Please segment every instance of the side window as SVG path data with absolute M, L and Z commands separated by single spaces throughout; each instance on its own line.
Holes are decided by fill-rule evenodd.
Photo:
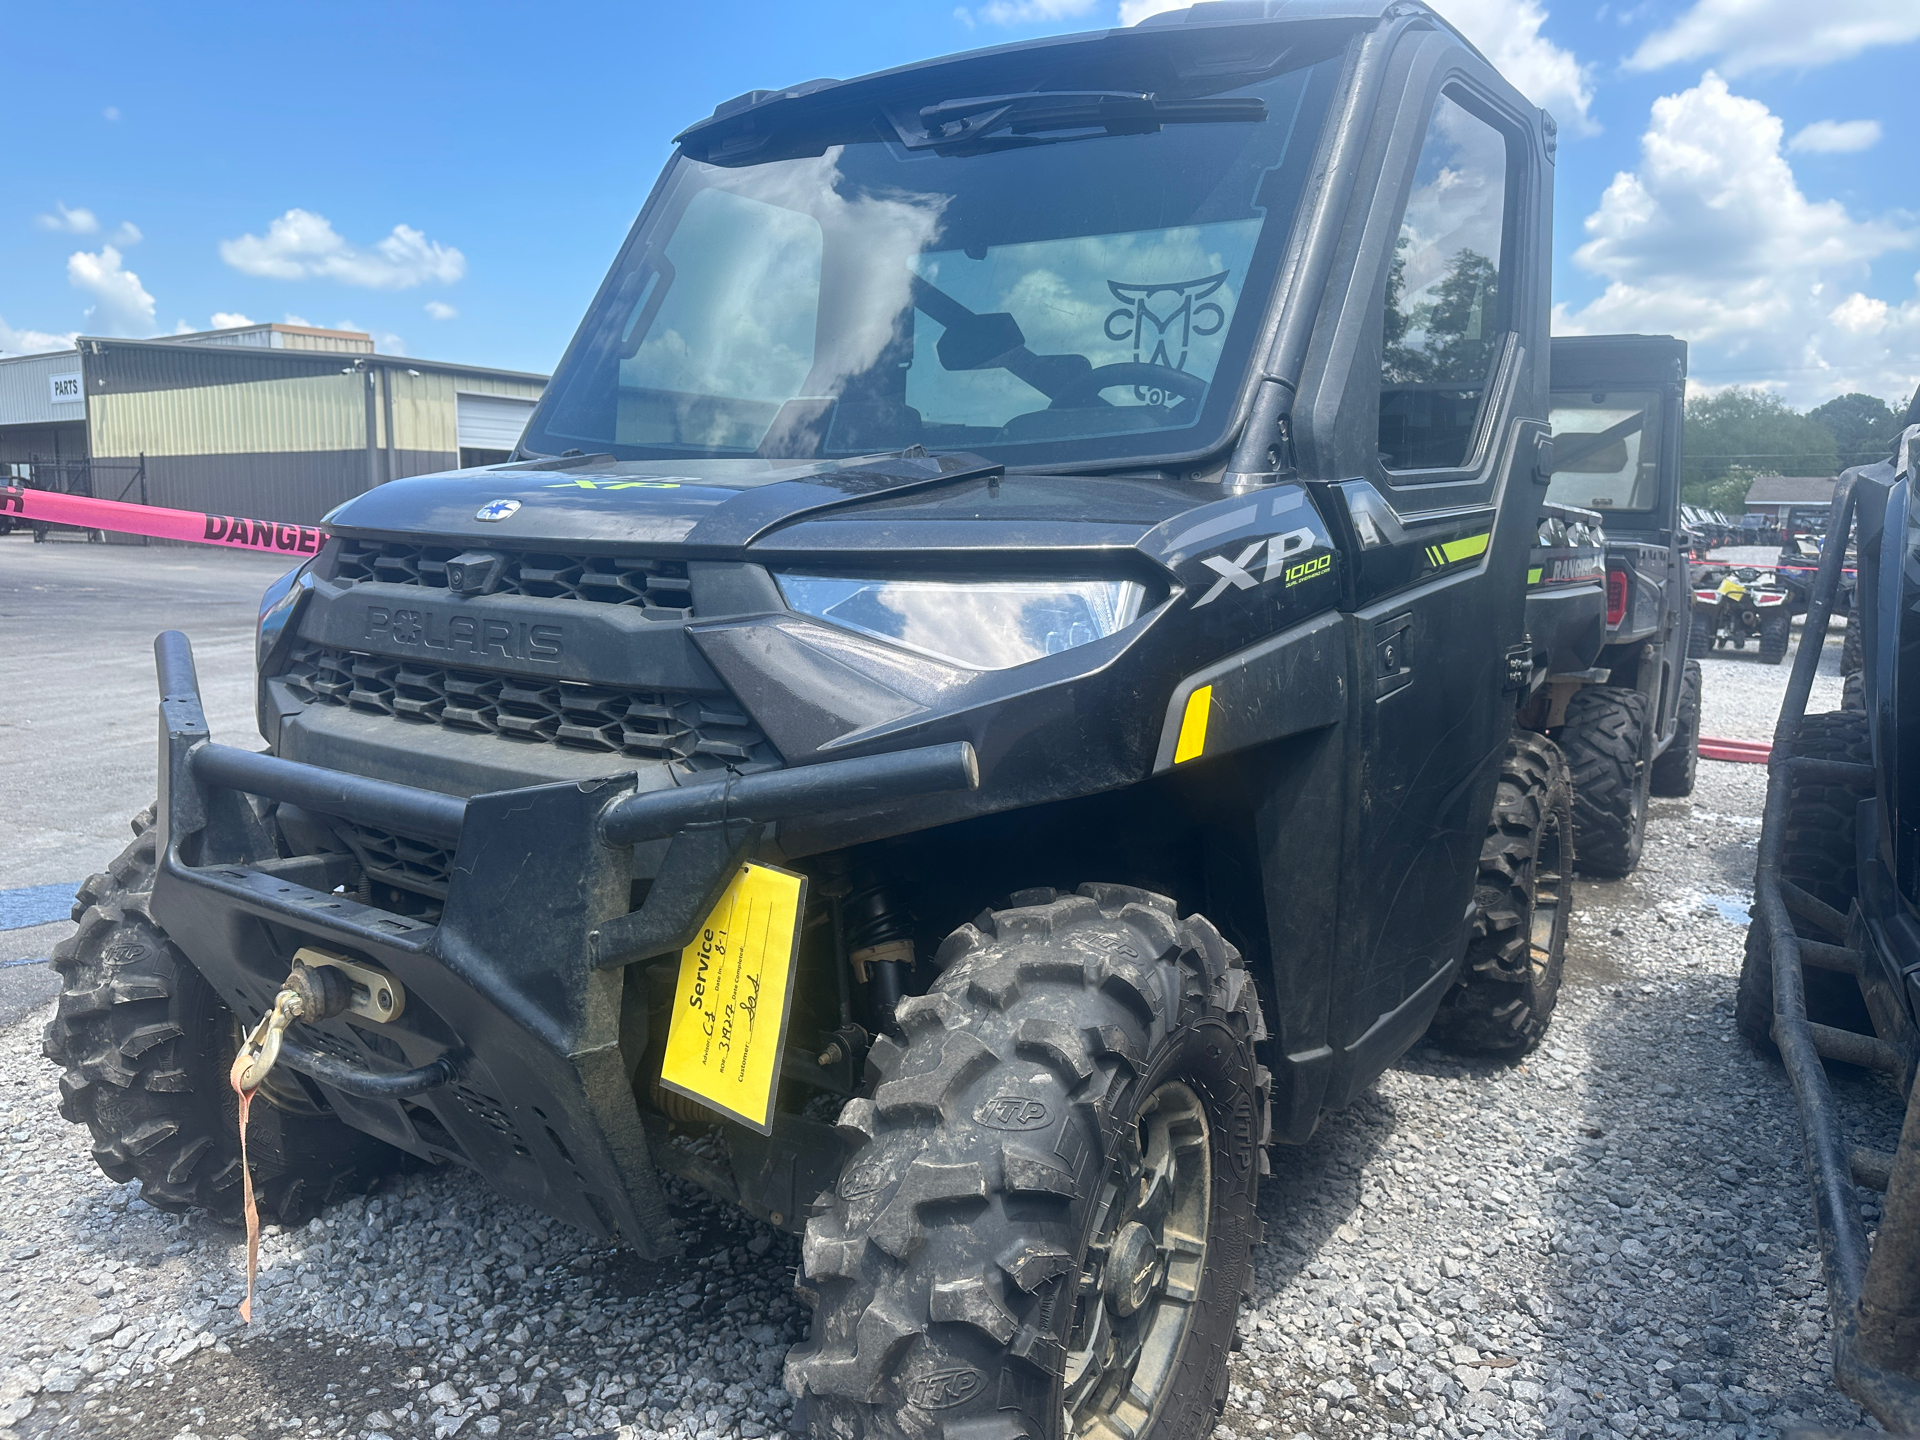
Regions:
M 1512 263 L 1503 246 L 1508 198 L 1508 147 L 1503 134 L 1447 93 L 1441 95 L 1427 130 L 1386 286 L 1379 427 L 1380 462 L 1390 471 L 1457 467 L 1467 460 L 1490 371 L 1505 330 L 1508 299 L 1503 267 Z

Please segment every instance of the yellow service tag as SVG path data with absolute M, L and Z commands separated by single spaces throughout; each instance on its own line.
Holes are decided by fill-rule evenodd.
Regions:
M 760 864 L 746 864 L 736 873 L 695 940 L 684 949 L 660 1084 L 767 1134 L 784 1050 L 792 976 L 799 943 L 806 877 Z

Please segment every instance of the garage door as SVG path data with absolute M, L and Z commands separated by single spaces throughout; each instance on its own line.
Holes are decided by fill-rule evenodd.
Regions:
M 500 452 L 511 451 L 517 444 L 536 403 L 532 400 L 491 395 L 457 393 L 457 444 L 460 449 Z

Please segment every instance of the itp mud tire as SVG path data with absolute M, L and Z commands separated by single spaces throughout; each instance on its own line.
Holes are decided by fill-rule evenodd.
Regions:
M 900 1005 L 905 1043 L 882 1038 L 871 1055 L 872 1097 L 849 1101 L 838 1123 L 853 1149 L 835 1192 L 820 1197 L 805 1233 L 801 1287 L 815 1307 L 811 1337 L 788 1355 L 787 1386 L 806 1402 L 812 1434 L 842 1440 L 905 1436 L 920 1440 L 1058 1440 L 1068 1426 L 1083 1440 L 1182 1440 L 1211 1433 L 1225 1397 L 1236 1316 L 1251 1287 L 1256 1195 L 1268 1136 L 1268 1077 L 1253 1055 L 1264 1030 L 1254 984 L 1234 950 L 1203 917 L 1178 918 L 1171 900 L 1136 889 L 1091 884 L 1070 895 L 1028 890 L 951 935 L 936 956 L 942 972 L 929 993 Z
M 147 912 L 155 868 L 156 835 L 150 810 L 133 821 L 136 839 L 105 871 L 84 881 L 72 912 L 79 930 L 55 949 L 52 964 L 63 982 L 57 1008 L 43 1035 L 43 1053 L 62 1068 L 60 1113 L 90 1130 L 99 1168 L 116 1183 L 139 1179 L 144 1201 L 169 1212 L 198 1207 L 231 1224 L 241 1220 L 241 1178 L 235 1098 L 227 1078 L 239 1036 L 235 1017 Z M 258 1208 L 267 1221 L 302 1223 L 332 1201 L 368 1188 L 400 1163 L 402 1153 L 343 1124 L 293 1072 L 274 1072 L 252 1108 L 249 1141 Z
M 1789 799 L 1781 864 L 1781 877 L 1844 915 L 1851 904 L 1857 884 L 1855 814 L 1858 803 L 1874 793 L 1871 779 L 1862 782 L 1796 781 Z M 1770 931 L 1757 910 L 1751 917 L 1735 1006 L 1736 1029 L 1761 1053 L 1775 1054 L 1771 1031 L 1775 1011 Z M 1811 967 L 1803 967 L 1807 1014 L 1812 1022 L 1869 1034 L 1875 1033 L 1857 983 L 1850 975 Z M 1804 717 L 1798 754 L 1809 758 L 1872 765 L 1872 755 L 1865 714 L 1844 710 Z M 1803 921 L 1799 933 L 1831 943 L 1840 943 L 1842 937 L 1809 931 Z
M 1511 739 L 1496 794 L 1495 809 L 1480 856 L 1472 937 L 1459 980 L 1443 1000 L 1429 1030 L 1433 1037 L 1452 1050 L 1517 1058 L 1533 1050 L 1546 1033 L 1560 987 L 1572 901 L 1572 789 L 1565 760 L 1555 744 L 1537 735 L 1521 731 Z
M 1582 874 L 1606 878 L 1622 878 L 1636 868 L 1644 841 L 1649 781 L 1646 750 L 1651 713 L 1646 695 L 1625 687 L 1589 686 L 1576 691 L 1566 707 L 1564 723 L 1555 738 L 1567 760 L 1574 788 L 1574 845 Z
M 1655 758 L 1650 769 L 1649 785 L 1652 795 L 1663 797 L 1684 797 L 1690 795 L 1694 787 L 1697 767 L 1702 681 L 1702 671 L 1697 661 L 1689 660 L 1684 663 L 1681 691 L 1676 711 L 1676 728 L 1668 747 Z

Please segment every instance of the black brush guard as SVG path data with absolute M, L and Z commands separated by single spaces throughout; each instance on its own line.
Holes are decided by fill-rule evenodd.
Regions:
M 309 1077 L 346 1122 L 421 1156 L 469 1163 L 507 1196 L 653 1257 L 676 1251 L 655 1164 L 686 1174 L 779 1225 L 797 1226 L 815 1193 L 836 1180 L 840 1146 L 832 1127 L 781 1115 L 771 1137 L 745 1136 L 735 1148 L 734 1175 L 691 1173 L 636 1104 L 633 1085 L 647 1017 L 627 1002 L 626 965 L 675 952 L 691 940 L 741 862 L 754 856 L 780 819 L 824 815 L 869 819 L 883 832 L 889 807 L 924 796 L 978 788 L 977 759 L 966 741 L 638 792 L 635 772 L 462 798 L 211 743 L 187 637 L 170 631 L 155 639 L 160 691 L 159 859 L 152 916 L 241 1018 L 265 1013 L 302 945 L 344 952 L 397 978 L 409 998 L 398 1021 L 380 1026 L 343 1017 L 297 1027 L 280 1062 Z M 364 905 L 340 889 L 339 856 L 280 857 L 275 831 L 250 796 L 442 845 L 453 857 L 447 903 L 436 922 Z M 633 908 L 635 844 L 665 841 L 665 854 L 639 908 Z
M 1835 492 L 1832 521 L 1772 745 L 1756 879 L 1756 908 L 1770 932 L 1775 1012 L 1773 1034 L 1797 1099 L 1834 1324 L 1834 1370 L 1839 1386 L 1896 1434 L 1920 1431 L 1920 1138 L 1920 1096 L 1910 1096 L 1898 1149 L 1884 1172 L 1886 1191 L 1878 1237 L 1870 1249 L 1854 1191 L 1857 1161 L 1846 1140 L 1821 1056 L 1864 1063 L 1866 1048 L 1882 1042 L 1809 1022 L 1802 965 L 1817 942 L 1803 941 L 1794 930 L 1795 913 L 1844 929 L 1844 919 L 1781 877 L 1781 862 L 1793 783 L 1797 779 L 1849 782 L 1873 778 L 1873 767 L 1801 757 L 1797 754 L 1802 725 L 1841 579 L 1845 545 L 1856 511 L 1855 481 L 1843 477 Z

